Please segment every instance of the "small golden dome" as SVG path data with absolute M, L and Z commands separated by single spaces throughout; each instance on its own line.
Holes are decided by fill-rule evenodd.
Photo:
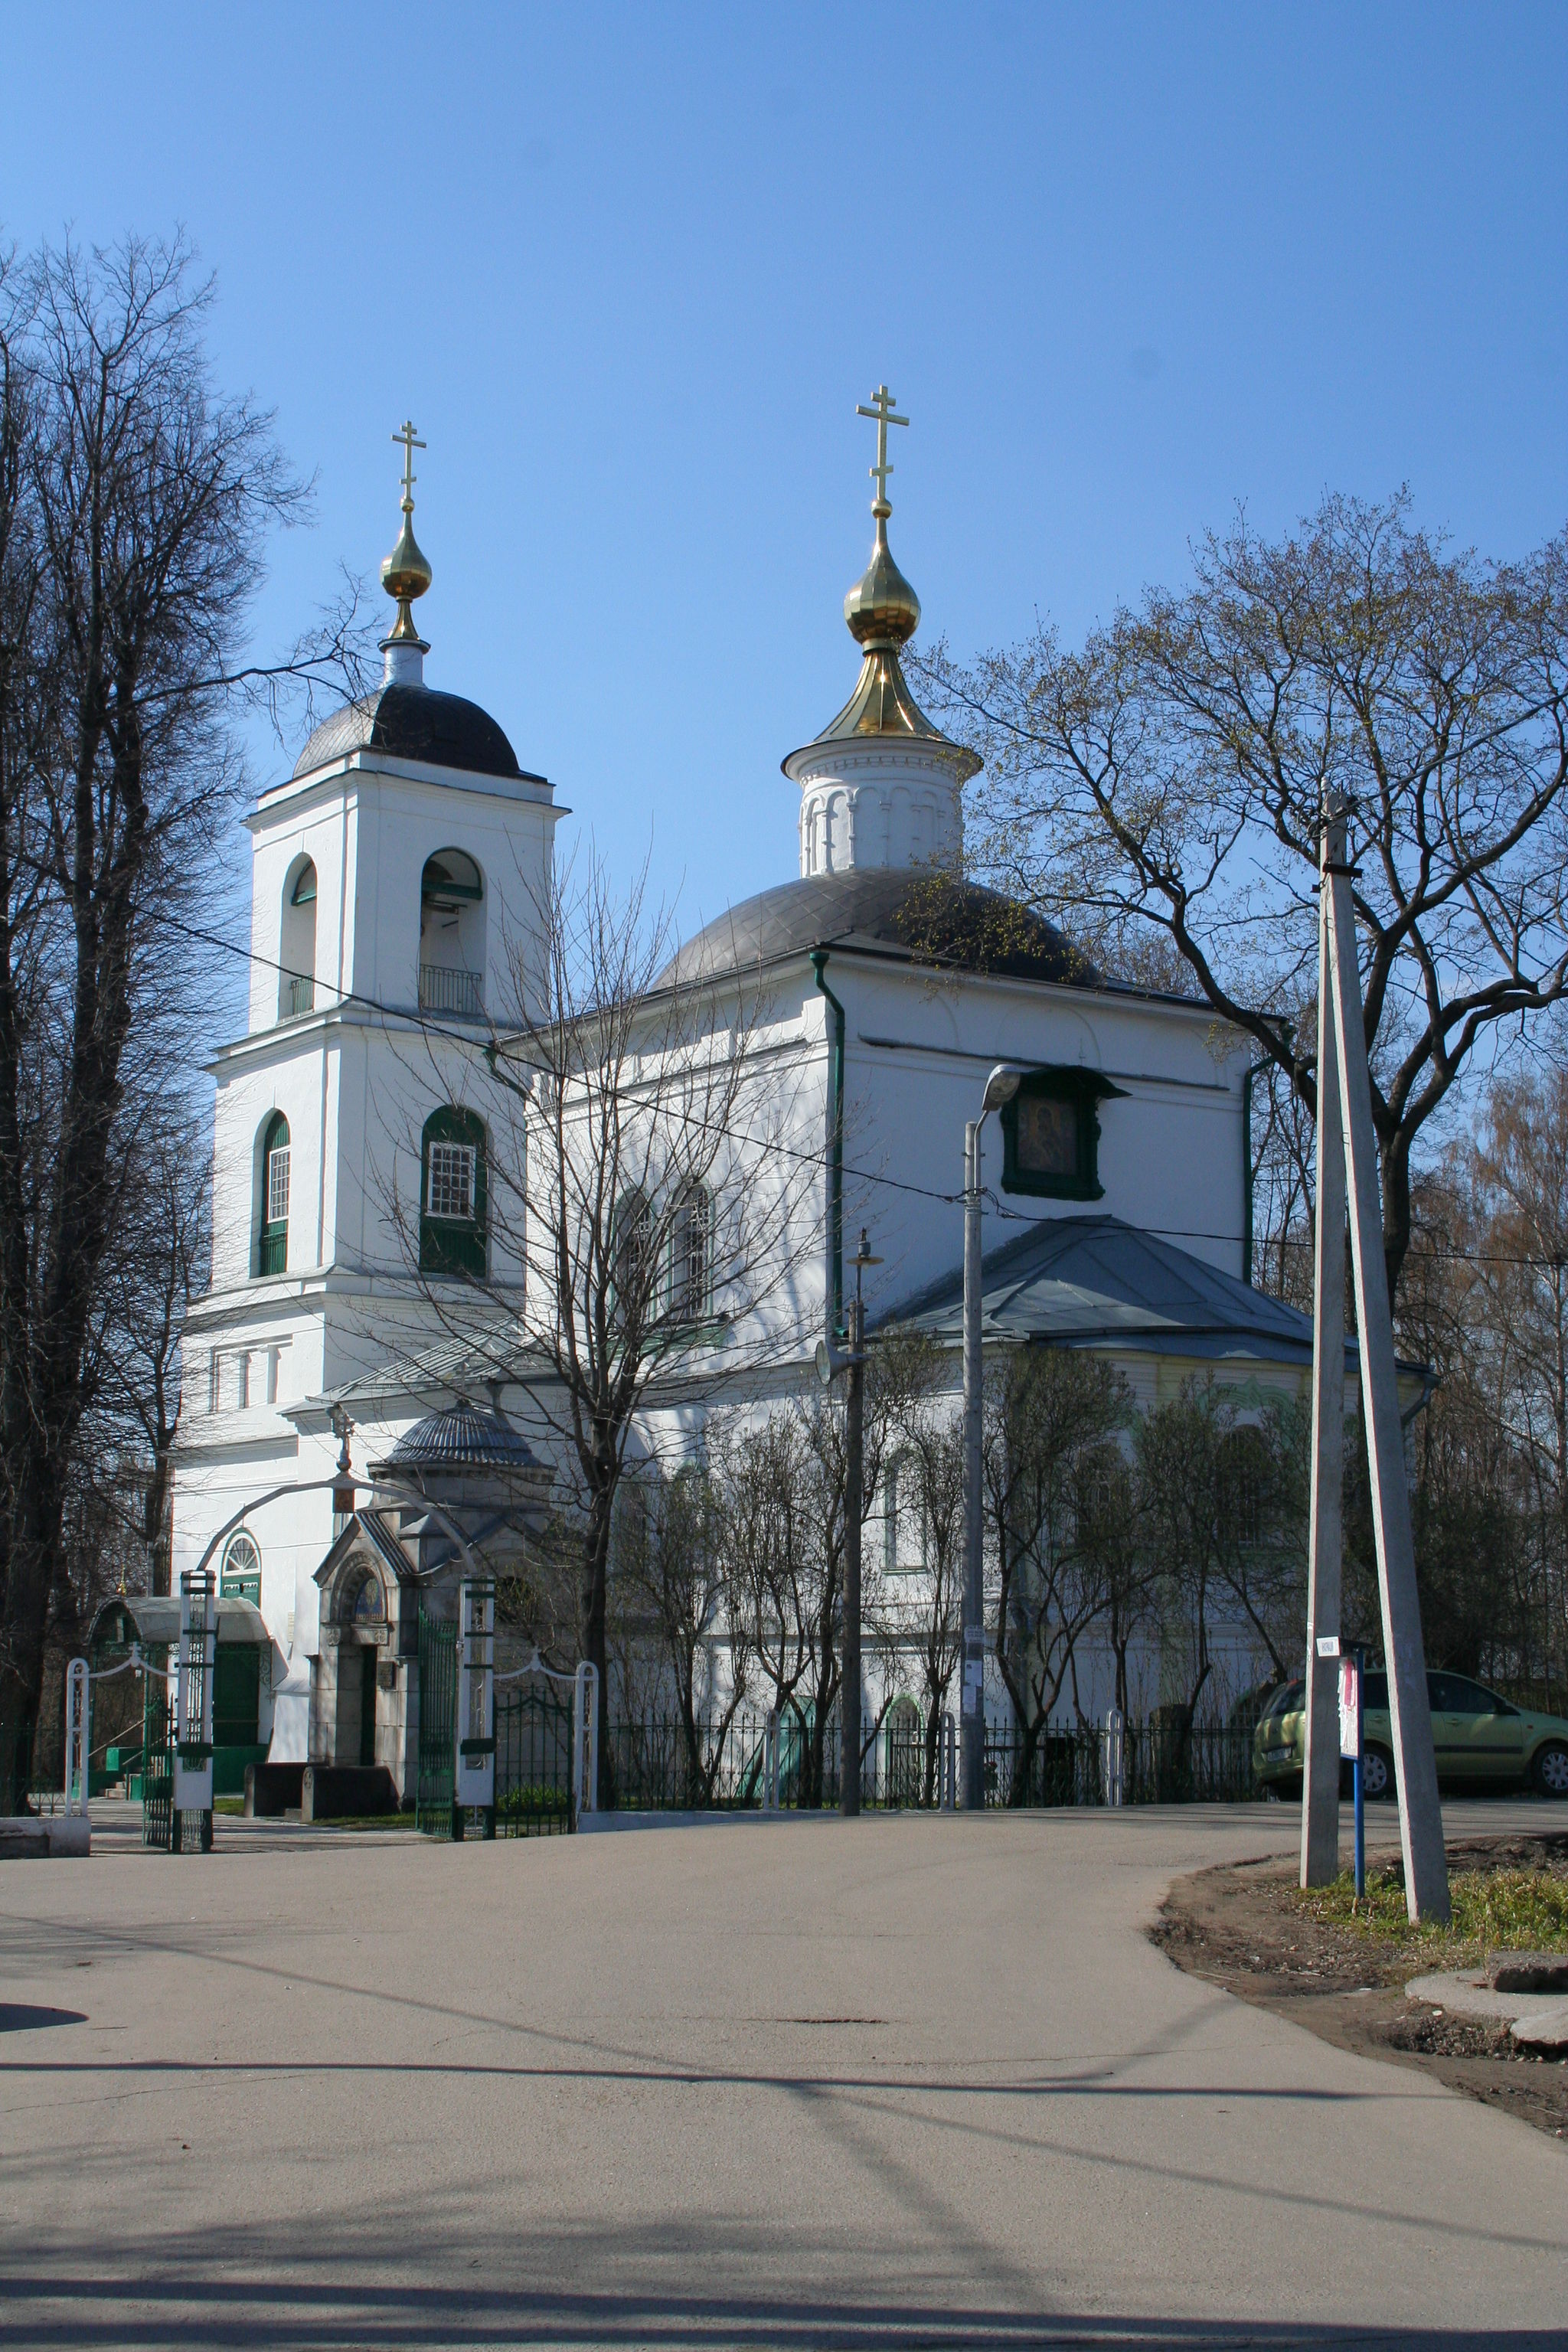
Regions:
M 921 614 L 917 594 L 892 558 L 888 543 L 885 515 L 878 515 L 877 537 L 871 561 L 865 573 L 845 597 L 845 620 L 853 636 L 863 647 L 882 646 L 901 647 L 917 630 Z
M 433 573 L 429 562 L 418 546 L 414 534 L 410 511 L 405 513 L 399 539 L 393 551 L 384 559 L 381 568 L 382 584 L 389 595 L 398 601 L 410 601 L 425 593 L 432 584 Z

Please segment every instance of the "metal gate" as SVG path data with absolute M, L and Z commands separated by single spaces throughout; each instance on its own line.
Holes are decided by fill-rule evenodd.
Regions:
M 570 1696 L 557 1695 L 557 1686 L 541 1676 L 497 1688 L 495 1698 L 495 1809 L 497 1835 L 562 1834 L 574 1827 L 572 1791 L 573 1709 Z
M 418 1759 L 416 1821 L 418 1831 L 449 1839 L 457 1834 L 455 1779 L 458 1681 L 458 1628 L 455 1622 L 430 1617 L 421 1604 L 417 1623 L 419 1690 Z
M 924 1730 L 917 1717 L 911 1725 L 907 1717 L 888 1725 L 885 1731 L 885 1802 L 891 1808 L 917 1808 L 925 1804 L 926 1742 Z
M 142 1759 L 142 1843 L 145 1848 L 169 1852 L 173 1834 L 174 1747 L 169 1699 L 169 1685 L 163 1674 L 150 1670 L 167 1656 L 167 1650 L 158 1644 L 146 1652 L 148 1668 L 143 1676 L 143 1727 Z

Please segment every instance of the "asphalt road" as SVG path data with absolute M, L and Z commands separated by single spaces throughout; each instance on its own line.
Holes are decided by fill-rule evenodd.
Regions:
M 1360 2060 L 1176 1972 L 1142 1933 L 1173 1874 L 1294 1844 L 1293 1808 L 764 1822 L 453 1848 L 415 1839 L 225 1823 L 209 1858 L 143 1855 L 122 1810 L 100 1805 L 91 1860 L 0 1864 L 0 2343 L 33 2346 L 752 2346 L 1568 2344 L 1568 2147 L 1403 2068 Z M 1542 1808 L 1450 1808 L 1448 1830 L 1551 1817 Z

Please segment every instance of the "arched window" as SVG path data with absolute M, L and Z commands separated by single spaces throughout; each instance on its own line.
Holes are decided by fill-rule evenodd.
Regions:
M 653 1245 L 653 1213 L 651 1201 L 637 1187 L 624 1194 L 616 1208 L 613 1228 L 614 1286 L 617 1320 L 643 1330 L 657 1318 L 658 1302 L 652 1294 L 654 1268 L 649 1265 Z
M 927 1567 L 929 1549 L 919 1459 L 911 1450 L 896 1453 L 883 1472 L 884 1568 L 889 1573 L 908 1572 Z
M 482 877 L 475 860 L 464 851 L 448 847 L 427 858 L 422 872 L 418 1000 L 421 1010 L 469 1018 L 482 1016 L 485 944 Z
M 1233 1429 L 1222 1440 L 1220 1453 L 1220 1507 L 1222 1517 L 1222 1537 L 1247 1549 L 1261 1544 L 1268 1529 L 1270 1494 L 1270 1466 L 1268 1448 L 1261 1432 L 1252 1425 Z
M 259 1552 L 252 1536 L 241 1529 L 230 1538 L 223 1555 L 219 1586 L 220 1597 L 238 1597 L 259 1606 L 261 1565 Z
M 313 1011 L 318 877 L 314 864 L 307 856 L 291 866 L 285 888 L 280 934 L 279 1019 L 285 1020 L 301 1016 Z
M 423 1129 L 419 1263 L 421 1273 L 483 1276 L 487 1269 L 487 1176 L 484 1127 L 476 1114 L 447 1106 L 432 1114 Z
M 386 1614 L 384 1595 L 380 1580 L 374 1571 L 366 1574 L 353 1599 L 351 1613 L 353 1622 L 362 1624 L 379 1624 L 384 1622 Z
M 289 1129 L 286 1117 L 275 1111 L 263 1129 L 258 1171 L 260 1197 L 258 1276 L 283 1274 L 287 1270 L 290 1180 Z
M 712 1203 L 705 1186 L 693 1180 L 683 1187 L 671 1228 L 668 1291 L 669 1314 L 676 1323 L 691 1324 L 705 1320 L 711 1309 Z

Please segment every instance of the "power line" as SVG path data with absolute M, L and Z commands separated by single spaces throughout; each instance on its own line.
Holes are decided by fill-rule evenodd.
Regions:
M 422 1010 L 390 1004 L 359 992 L 334 990 L 337 1005 L 354 1005 L 416 1029 L 421 1035 L 473 1050 L 475 1042 L 472 1031 L 447 1026 L 429 1018 Z M 247 962 L 293 979 L 314 979 L 259 951 L 165 913 L 162 919 L 175 930 Z M 844 1174 L 858 1182 L 960 1208 L 965 1192 L 926 1186 L 846 1162 Z M 1536 1270 L 1562 1269 L 1561 1260 L 1461 1250 L 1422 1250 L 1418 1255 L 1446 1263 L 1511 1265 Z M 1159 1225 L 1143 1229 L 1159 1238 L 1179 1241 L 1194 1240 L 1238 1244 L 1242 1236 L 1231 1231 Z M 997 1221 L 1036 1225 L 1056 1220 L 1008 1207 L 989 1186 L 983 1195 Z M 765 1148 L 805 1164 L 818 1165 L 822 1155 L 772 1139 Z M 1286 1234 L 1259 1244 L 1260 1250 L 1312 1248 L 1310 1237 Z M 752 1139 L 725 1124 L 716 1130 L 735 1144 Z

